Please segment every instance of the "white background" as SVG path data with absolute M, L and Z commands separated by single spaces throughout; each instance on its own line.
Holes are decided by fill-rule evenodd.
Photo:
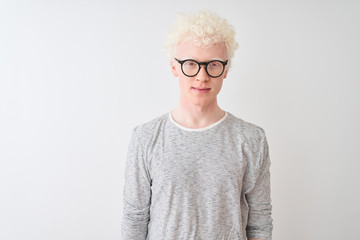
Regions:
M 124 163 L 131 130 L 134 126 L 150 120 L 173 109 L 177 105 L 178 93 L 177 80 L 172 77 L 167 58 L 162 51 L 162 45 L 167 31 L 179 12 L 197 11 L 206 8 L 215 11 L 235 26 L 240 47 L 235 56 L 233 64 L 219 97 L 221 107 L 241 118 L 261 126 L 266 130 L 270 147 L 274 228 L 273 236 L 276 240 L 299 239 L 358 239 L 360 232 L 359 154 L 360 148 L 360 2 L 355 0 L 329 1 L 221 1 L 217 0 L 191 1 L 108 1 L 24 1 L 17 0 L 0 2 L 0 239 L 11 240 L 34 239 L 39 240 L 120 239 L 120 227 Z

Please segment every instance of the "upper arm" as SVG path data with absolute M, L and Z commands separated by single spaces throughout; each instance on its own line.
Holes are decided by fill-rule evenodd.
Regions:
M 249 207 L 248 221 L 247 228 L 247 235 L 249 239 L 271 239 L 272 225 L 272 220 L 271 213 L 272 209 L 270 192 L 271 194 L 270 181 L 270 161 L 267 141 L 265 135 L 264 131 L 262 129 L 261 134 L 262 134 L 260 139 L 259 146 L 258 152 L 256 162 L 252 167 L 257 169 L 252 169 L 252 173 L 256 176 L 253 176 L 254 180 L 253 187 L 245 196 Z
M 147 235 L 147 226 L 150 218 L 151 190 L 151 180 L 146 163 L 145 155 L 135 131 L 134 131 L 131 138 L 128 150 L 125 172 L 125 184 L 123 194 L 123 208 L 122 231 L 122 240 L 135 239 L 141 239 L 145 240 Z

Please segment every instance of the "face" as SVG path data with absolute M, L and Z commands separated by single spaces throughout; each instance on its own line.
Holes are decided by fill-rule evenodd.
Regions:
M 184 75 L 181 69 L 181 64 L 174 60 L 175 61 L 171 61 L 172 74 L 179 79 L 180 93 L 180 104 L 192 105 L 200 107 L 208 107 L 214 104 L 217 104 L 217 96 L 221 89 L 223 81 L 226 78 L 228 70 L 228 63 L 225 67 L 225 69 L 222 75 L 216 78 L 211 77 L 206 73 L 205 66 L 201 64 L 201 68 L 196 76 L 190 77 Z M 207 48 L 198 47 L 188 42 L 181 42 L 177 47 L 174 57 L 180 60 L 192 59 L 198 62 L 208 62 L 212 60 L 217 60 L 224 61 L 228 60 L 227 55 L 227 49 L 224 43 L 215 44 Z

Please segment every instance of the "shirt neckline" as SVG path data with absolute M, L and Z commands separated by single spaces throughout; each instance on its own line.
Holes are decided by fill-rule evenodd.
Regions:
M 177 127 L 185 131 L 192 132 L 200 132 L 208 130 L 218 125 L 226 119 L 228 115 L 228 114 L 225 110 L 225 115 L 219 120 L 205 127 L 199 128 L 188 128 L 181 125 L 176 122 L 175 121 L 172 117 L 171 113 L 170 111 L 168 115 L 170 120 L 176 127 Z

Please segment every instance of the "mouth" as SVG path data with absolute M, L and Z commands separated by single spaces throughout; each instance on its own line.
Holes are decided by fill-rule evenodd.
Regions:
M 200 88 L 192 87 L 192 88 L 195 92 L 204 93 L 205 93 L 209 92 L 211 88 Z

